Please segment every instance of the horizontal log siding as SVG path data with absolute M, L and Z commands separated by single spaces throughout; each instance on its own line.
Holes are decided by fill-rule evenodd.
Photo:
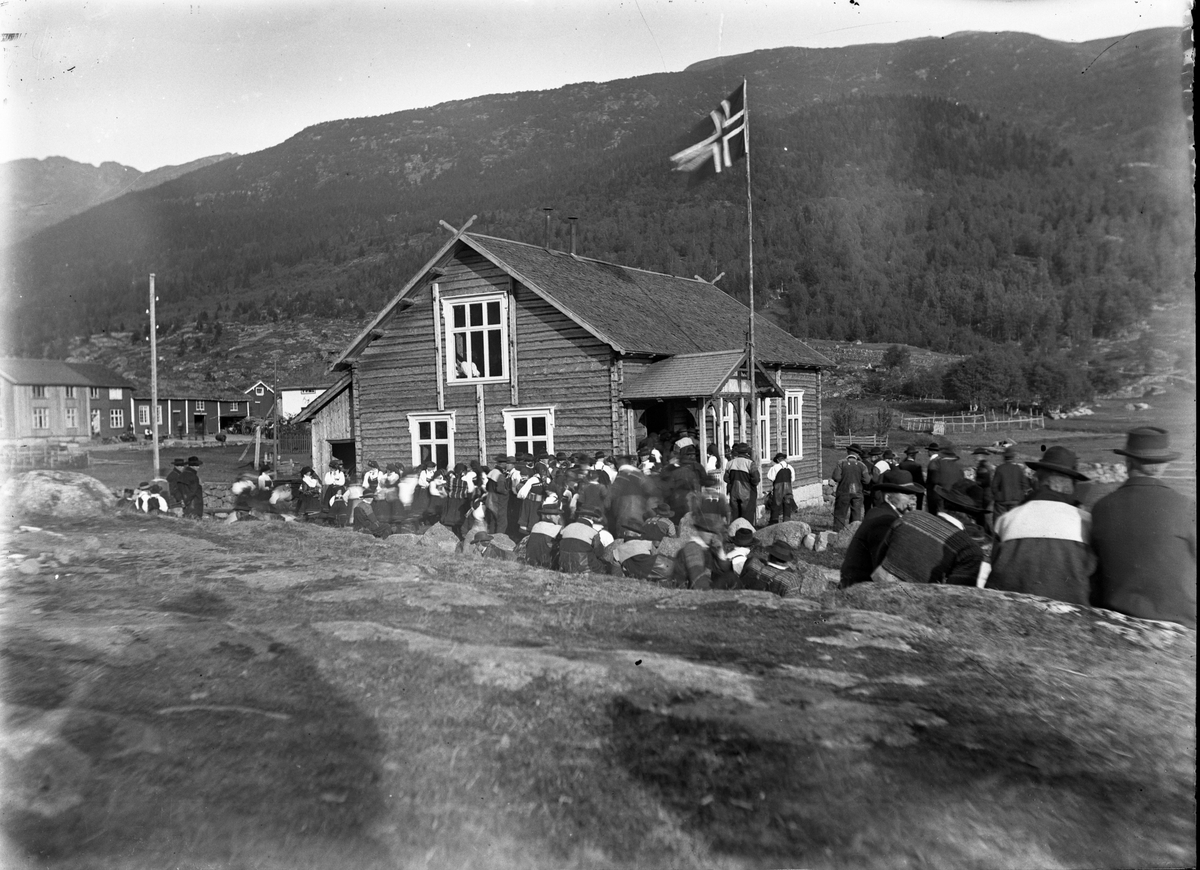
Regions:
M 555 405 L 555 449 L 568 451 L 610 449 L 612 439 L 608 368 L 612 350 L 527 289 L 517 284 L 515 298 L 518 372 L 522 408 Z M 412 453 L 407 414 L 437 412 L 437 397 L 431 290 L 427 286 L 411 296 L 415 304 L 384 326 L 385 335 L 369 345 L 357 362 L 361 463 L 369 458 L 410 463 Z M 508 290 L 508 275 L 475 255 L 450 261 L 438 283 L 442 298 Z M 478 456 L 475 384 L 445 386 L 445 411 L 456 411 L 455 460 L 468 461 Z M 506 450 L 502 410 L 512 406 L 508 382 L 484 384 L 487 450 L 492 456 Z
M 609 367 L 615 356 L 609 346 L 593 336 L 525 287 L 516 284 L 517 342 L 521 405 L 527 407 L 555 404 L 555 449 L 569 452 L 612 450 L 612 417 L 610 400 Z
M 821 479 L 821 450 L 820 433 L 818 375 L 816 370 L 782 369 L 778 378 L 783 390 L 804 390 L 801 421 L 803 452 L 803 459 L 792 463 L 795 470 L 794 479 L 797 484 L 818 483 Z M 771 421 L 772 451 L 764 458 L 768 461 L 773 454 L 786 421 L 786 407 L 784 399 L 778 399 Z

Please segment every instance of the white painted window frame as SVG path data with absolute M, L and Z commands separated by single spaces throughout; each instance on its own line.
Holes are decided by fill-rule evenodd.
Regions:
M 441 297 L 441 313 L 443 330 L 446 385 L 493 383 L 504 383 L 509 381 L 508 316 L 509 296 L 504 291 L 472 295 Z M 480 330 L 489 331 L 498 329 L 500 333 L 501 355 L 501 375 L 472 377 L 460 374 L 455 356 L 455 334 L 469 335 Z M 480 304 L 486 305 L 494 300 L 500 303 L 499 323 L 476 327 L 454 328 L 453 309 L 458 306 Z
M 123 409 L 117 408 L 110 408 L 110 428 L 117 429 L 124 429 L 124 414 Z
M 78 408 L 74 407 L 66 407 L 64 410 L 64 428 L 69 429 L 79 429 L 78 418 Z
M 506 455 L 514 455 L 518 453 L 515 443 L 518 437 L 515 432 L 516 419 L 530 419 L 537 417 L 545 417 L 547 421 L 546 452 L 552 455 L 555 453 L 555 423 L 556 405 L 543 405 L 541 406 L 521 406 L 502 409 L 505 433 Z M 530 442 L 537 440 L 531 434 L 521 439 Z
M 431 425 L 431 436 L 434 432 L 433 423 L 444 421 L 448 421 L 446 444 L 447 442 L 448 467 L 452 467 L 455 461 L 456 410 L 442 412 L 416 413 L 407 415 L 410 437 L 412 466 L 420 465 L 420 444 L 423 443 L 419 437 L 420 424 L 428 421 Z M 427 443 L 435 445 L 441 443 L 440 439 L 434 438 Z
M 804 390 L 785 390 L 785 403 L 784 430 L 785 450 L 789 459 L 802 459 L 804 454 L 803 418 Z M 792 444 L 792 429 L 795 425 L 795 434 L 796 444 Z M 796 404 L 795 412 L 792 411 L 792 403 L 794 399 Z M 794 453 L 792 449 L 794 445 L 797 449 Z
M 150 405 L 138 405 L 138 426 L 150 426 Z
M 38 431 L 50 429 L 50 408 L 47 406 L 36 406 L 32 408 L 32 428 Z

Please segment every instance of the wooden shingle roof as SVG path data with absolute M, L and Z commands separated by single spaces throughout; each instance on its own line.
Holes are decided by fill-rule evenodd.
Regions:
M 635 378 L 625 384 L 622 390 L 622 399 L 654 399 L 713 395 L 726 383 L 745 358 L 745 351 L 720 351 L 711 353 L 682 354 L 654 363 Z
M 750 309 L 709 282 L 642 270 L 495 237 L 457 232 L 369 323 L 330 366 L 330 371 L 343 370 L 369 343 L 382 334 L 390 318 L 412 303 L 407 297 L 428 281 L 431 269 L 445 264 L 463 245 L 477 252 L 617 351 L 626 354 L 658 356 L 744 350 Z M 835 363 L 760 315 L 756 315 L 756 358 L 760 363 L 830 368 Z
M 572 315 L 575 319 L 622 352 L 632 354 L 669 355 L 745 348 L 749 309 L 711 283 L 622 266 L 533 245 L 466 232 L 461 240 Z M 833 362 L 763 317 L 756 315 L 756 358 L 762 362 L 823 367 L 833 366 Z

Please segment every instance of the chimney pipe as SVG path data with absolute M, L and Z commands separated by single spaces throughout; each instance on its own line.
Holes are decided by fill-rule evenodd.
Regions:
M 553 211 L 553 207 L 542 207 L 545 214 L 544 243 L 544 247 L 547 251 L 550 250 L 550 230 L 551 212 Z
M 578 217 L 572 216 L 568 218 L 570 225 L 570 253 L 573 257 L 577 252 L 577 234 L 576 230 Z

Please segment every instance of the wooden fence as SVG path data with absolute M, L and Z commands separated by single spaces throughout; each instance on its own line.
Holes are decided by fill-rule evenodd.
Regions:
M 1044 416 L 1025 416 L 989 417 L 983 414 L 960 415 L 902 418 L 901 428 L 912 431 L 940 434 L 965 433 L 993 430 L 1031 429 L 1045 429 L 1045 420 Z
M 0 466 L 8 472 L 44 468 L 83 469 L 89 467 L 90 459 L 88 452 L 65 444 L 48 442 L 42 442 L 38 444 L 22 445 L 7 445 L 0 449 Z
M 834 435 L 833 440 L 833 446 L 836 448 L 844 448 L 848 447 L 852 444 L 857 444 L 862 447 L 888 447 L 888 435 Z

